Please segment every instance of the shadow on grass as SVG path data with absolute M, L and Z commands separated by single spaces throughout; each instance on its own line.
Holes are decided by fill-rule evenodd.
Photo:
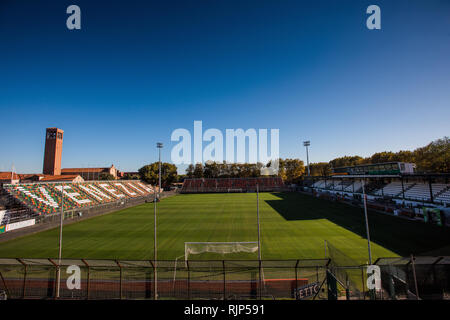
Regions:
M 429 252 L 433 252 L 433 255 L 450 255 L 450 228 L 427 224 L 419 221 L 412 221 L 397 217 L 375 212 L 369 210 L 368 215 L 370 235 L 372 241 L 385 248 L 401 256 L 407 256 L 411 254 L 420 255 L 424 255 Z M 288 221 L 326 219 L 366 239 L 366 232 L 364 214 L 363 209 L 355 207 L 342 203 L 317 198 L 307 195 L 296 193 L 273 193 L 279 200 L 266 200 L 265 202 L 269 205 Z

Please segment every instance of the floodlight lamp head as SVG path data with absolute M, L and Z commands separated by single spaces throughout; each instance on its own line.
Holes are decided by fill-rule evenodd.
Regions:
M 308 140 L 309 141 L 304 141 L 303 144 L 305 146 L 310 146 L 310 141 Z
M 157 144 L 157 148 L 163 148 L 163 143 L 158 142 Z

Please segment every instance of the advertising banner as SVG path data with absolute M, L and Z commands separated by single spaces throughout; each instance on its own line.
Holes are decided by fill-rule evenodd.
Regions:
M 34 225 L 35 223 L 35 219 L 29 219 L 31 220 L 27 220 L 14 223 L 8 224 L 6 226 L 6 232 L 22 228 Z

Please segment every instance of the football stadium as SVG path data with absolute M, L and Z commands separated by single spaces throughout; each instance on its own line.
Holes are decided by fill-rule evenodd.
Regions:
M 15 312 L 62 316 L 81 305 L 96 305 L 102 319 L 118 310 L 132 316 L 140 304 L 145 315 L 224 316 L 260 315 L 291 316 L 285 306 L 293 306 L 293 315 L 306 316 L 304 306 L 311 305 L 314 316 L 364 316 L 352 306 L 372 304 L 362 311 L 383 319 L 390 313 L 377 305 L 402 305 L 402 315 L 417 308 L 436 311 L 435 304 L 449 305 L 450 293 L 450 1 L 434 0 L 331 1 L 327 0 L 209 0 L 91 1 L 0 1 L 0 112 L 2 116 L 0 142 L 0 301 L 0 310 L 5 314 L 3 305 L 11 305 Z M 347 305 L 352 309 L 342 312 L 337 308 Z M 63 312 L 57 312 L 55 306 L 67 306 Z M 92 313 L 80 312 L 82 318 Z
M 43 175 L 21 175 L 14 172 L 3 173 L 1 222 L 0 247 L 0 289 L 10 298 L 111 299 L 399 299 L 447 299 L 450 287 L 449 271 L 450 265 L 450 191 L 449 174 L 416 174 L 414 163 L 393 162 L 335 168 L 328 176 L 306 176 L 298 184 L 286 184 L 280 176 L 268 176 L 237 178 L 187 178 L 175 187 L 164 189 L 141 180 L 129 180 L 117 170 L 117 178 L 99 181 L 92 169 L 74 176 L 75 169 L 61 169 L 62 129 L 47 128 Z M 374 266 L 379 274 L 375 288 L 369 288 L 372 274 L 367 269 Z M 79 271 L 79 283 L 70 279 L 73 268 Z

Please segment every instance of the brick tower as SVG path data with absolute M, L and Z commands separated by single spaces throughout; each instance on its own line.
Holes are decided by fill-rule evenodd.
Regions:
M 54 175 L 61 175 L 61 159 L 62 153 L 63 135 L 64 131 L 60 129 L 56 128 L 46 128 L 46 138 L 45 149 L 43 170 L 43 174 Z

